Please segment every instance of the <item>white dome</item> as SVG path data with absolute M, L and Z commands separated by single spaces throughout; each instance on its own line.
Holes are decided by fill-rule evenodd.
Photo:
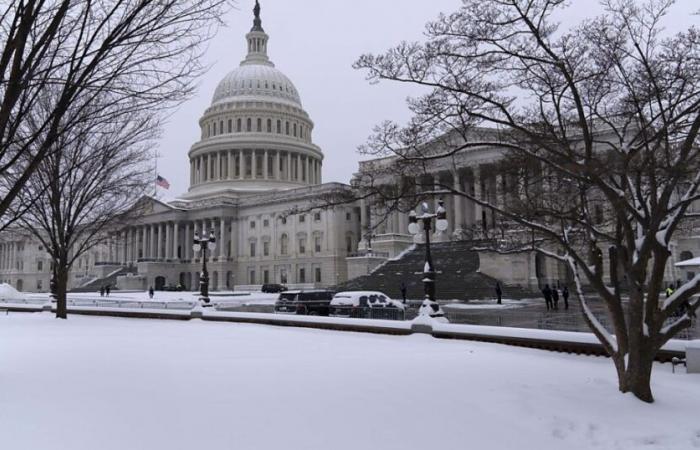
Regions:
M 287 76 L 273 66 L 265 64 L 246 64 L 237 68 L 226 75 L 216 88 L 211 104 L 245 100 L 280 100 L 293 103 L 295 106 L 302 107 L 300 98 L 297 89 Z

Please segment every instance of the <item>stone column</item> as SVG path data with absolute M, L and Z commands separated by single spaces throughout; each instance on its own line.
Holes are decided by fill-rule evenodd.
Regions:
M 257 153 L 255 149 L 251 149 L 251 179 L 255 180 L 257 177 L 257 162 L 256 153 Z
M 296 176 L 295 181 L 300 182 L 302 178 L 301 159 L 301 155 L 297 153 L 296 164 Z
M 273 170 L 273 175 L 275 180 L 281 180 L 282 178 L 280 170 L 281 154 L 281 153 L 278 149 L 275 154 L 275 164 Z
M 188 260 L 192 260 L 191 252 L 191 248 L 193 244 L 192 236 L 190 231 L 191 227 L 191 224 L 186 222 L 184 225 L 184 240 L 182 250 L 182 255 L 183 259 Z
M 367 246 L 366 237 L 368 224 L 367 217 L 367 208 L 366 201 L 363 197 L 360 201 L 360 208 L 361 234 L 359 238 L 363 246 Z
M 234 179 L 235 175 L 235 154 L 233 150 L 228 151 L 228 175 L 227 179 L 231 180 Z
M 246 167 L 245 154 L 244 150 L 240 150 L 240 159 L 239 157 L 240 165 L 240 179 L 245 179 Z
M 268 154 L 268 150 L 264 150 L 263 157 L 264 158 L 263 163 L 263 179 L 267 180 L 268 179 L 269 167 Z
M 219 250 L 219 260 L 222 261 L 226 258 L 225 244 L 226 242 L 226 226 L 225 219 L 222 217 L 220 220 L 220 232 L 218 248 Z
M 180 247 L 179 230 L 179 223 L 175 222 L 173 225 L 174 234 L 173 245 L 173 260 L 177 261 L 178 262 L 180 261 L 180 257 L 183 256 L 184 258 L 184 254 L 178 255 L 178 247 Z
M 453 217 L 448 217 L 448 221 L 453 222 L 454 226 L 455 234 L 459 234 L 464 228 L 463 196 L 455 195 L 454 198 L 454 206 Z M 453 189 L 457 191 L 461 191 L 461 180 L 459 172 L 455 171 L 453 174 Z
M 164 259 L 171 259 L 170 250 L 171 250 L 170 245 L 172 233 L 171 235 L 171 226 L 168 222 L 163 225 L 165 229 L 165 246 Z
M 474 197 L 481 200 L 483 195 L 481 187 L 481 171 L 479 166 L 473 167 L 473 173 L 474 193 Z M 484 226 L 482 218 L 482 213 L 483 209 L 481 205 L 474 203 L 474 222 L 476 226 L 480 228 Z
M 292 178 L 293 173 L 292 168 L 292 159 L 291 152 L 287 152 L 287 168 L 286 166 L 287 171 L 287 175 L 286 179 L 291 182 L 293 177 Z
M 155 235 L 156 231 L 156 226 L 155 224 L 151 224 L 150 228 L 149 245 L 149 259 L 155 259 L 156 257 L 156 239 Z
M 128 262 L 128 236 L 127 231 L 123 231 L 122 234 L 122 239 L 123 239 L 121 247 L 122 247 L 122 256 L 121 261 L 120 261 L 122 265 L 126 265 Z
M 315 180 L 313 168 L 314 166 L 314 162 L 312 158 L 308 157 L 307 158 L 307 183 L 311 185 L 315 184 Z

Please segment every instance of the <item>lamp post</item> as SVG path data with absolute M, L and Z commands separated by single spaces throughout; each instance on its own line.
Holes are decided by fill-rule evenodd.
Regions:
M 206 265 L 207 255 L 207 249 L 212 252 L 216 249 L 216 240 L 213 229 L 210 233 L 208 237 L 204 236 L 200 237 L 198 233 L 195 233 L 193 244 L 193 250 L 195 255 L 201 251 L 202 253 L 202 271 L 200 277 L 200 299 L 204 304 L 204 306 L 209 306 L 210 299 L 209 298 L 209 276 Z
M 415 211 L 411 211 L 409 215 L 409 222 L 408 231 L 417 238 L 422 229 L 425 236 L 425 245 L 426 249 L 425 262 L 423 270 L 423 278 L 425 297 L 419 311 L 419 315 L 434 318 L 445 318 L 445 315 L 436 300 L 435 295 L 435 286 L 436 272 L 432 260 L 430 244 L 430 235 L 432 228 L 432 222 L 435 218 L 435 229 L 440 232 L 444 232 L 448 228 L 448 224 L 446 212 L 443 201 L 439 200 L 439 205 L 435 213 L 430 213 L 428 203 L 423 202 L 421 206 L 421 214 L 417 215 Z

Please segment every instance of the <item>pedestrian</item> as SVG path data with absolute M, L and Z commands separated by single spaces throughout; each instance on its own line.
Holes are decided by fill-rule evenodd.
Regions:
M 100 288 L 100 296 L 103 297 L 105 293 L 105 288 L 106 287 L 102 286 Z
M 546 309 L 549 310 L 551 309 L 552 297 L 551 289 L 550 288 L 548 284 L 546 284 L 544 289 L 542 291 L 543 294 L 545 299 L 546 305 Z
M 111 288 L 110 287 L 109 283 L 108 285 L 106 285 L 105 289 L 105 293 L 107 297 L 109 297 Z
M 400 288 L 400 290 L 402 297 L 403 302 L 405 305 L 407 298 L 406 299 L 407 294 L 407 287 L 404 281 L 401 281 Z
M 555 285 L 552 290 L 553 309 L 554 309 L 558 310 L 558 306 L 559 296 L 558 289 Z
M 154 290 L 152 286 L 150 286 L 148 292 L 150 300 L 151 299 L 153 299 L 154 295 Z
M 502 290 L 499 282 L 497 281 L 495 286 L 495 290 L 497 298 L 497 304 L 502 304 Z
M 665 292 L 666 298 L 668 298 L 673 294 L 674 290 L 672 286 L 673 285 L 668 285 Z
M 564 303 L 564 306 L 565 310 L 568 310 L 569 306 L 568 302 L 569 294 L 568 286 L 564 286 L 563 290 L 562 291 L 562 295 Z

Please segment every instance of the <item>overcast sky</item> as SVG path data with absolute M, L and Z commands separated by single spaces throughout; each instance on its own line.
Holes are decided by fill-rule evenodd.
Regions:
M 425 23 L 443 12 L 456 11 L 462 0 L 305 0 L 301 1 L 279 0 L 261 0 L 263 27 L 270 36 L 267 52 L 275 65 L 291 79 L 300 93 L 303 105 L 315 124 L 313 140 L 325 153 L 323 172 L 324 182 L 335 181 L 347 183 L 357 168 L 357 147 L 365 141 L 374 125 L 386 119 L 402 121 L 409 118 L 404 99 L 417 92 L 409 86 L 386 83 L 371 86 L 365 79 L 365 73 L 351 69 L 352 64 L 362 53 L 383 51 L 403 40 L 417 40 L 422 38 Z M 169 196 L 177 196 L 187 191 L 189 184 L 188 149 L 200 138 L 198 120 L 209 105 L 218 82 L 230 71 L 237 67 L 246 54 L 245 35 L 252 26 L 254 0 L 238 0 L 238 7 L 222 19 L 226 24 L 210 43 L 206 53 L 205 64 L 213 66 L 202 78 L 196 95 L 176 111 L 167 124 L 159 148 L 160 154 L 158 172 L 171 182 Z M 669 23 L 684 27 L 700 21 L 699 17 L 690 14 L 700 8 L 698 0 L 679 0 Z M 596 0 L 574 0 L 564 18 L 567 22 L 595 12 L 598 8 Z

